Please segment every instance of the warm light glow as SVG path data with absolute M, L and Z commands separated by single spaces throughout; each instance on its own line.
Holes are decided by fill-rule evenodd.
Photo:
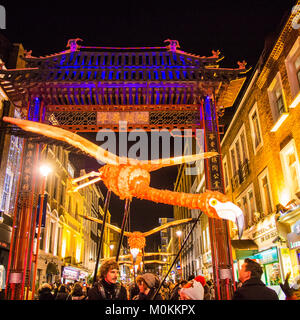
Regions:
M 112 250 L 114 249 L 114 245 L 112 243 L 110 246 L 111 251 Z
M 176 230 L 176 235 L 179 237 L 181 237 L 182 233 L 181 229 L 180 231 L 179 229 L 177 232 Z
M 79 245 L 81 244 L 77 245 L 76 252 L 76 261 L 79 262 L 80 261 L 81 253 L 81 245 Z
M 66 242 L 65 238 L 62 242 L 61 257 L 64 258 L 66 254 Z
M 300 91 L 293 101 L 289 107 L 289 108 L 293 108 L 297 107 L 300 102 Z
M 41 172 L 42 176 L 47 177 L 50 172 L 52 172 L 52 168 L 49 166 L 45 164 L 44 164 L 40 166 L 40 174 Z
M 279 195 L 279 202 L 284 206 L 288 205 L 287 204 L 291 199 L 290 197 L 290 193 L 288 189 L 284 189 Z
M 285 120 L 288 116 L 290 114 L 286 113 L 283 113 L 279 118 L 271 130 L 271 132 L 276 132 L 280 127 Z
M 137 256 L 139 252 L 139 249 L 137 248 L 131 248 L 130 251 L 134 259 L 136 259 Z

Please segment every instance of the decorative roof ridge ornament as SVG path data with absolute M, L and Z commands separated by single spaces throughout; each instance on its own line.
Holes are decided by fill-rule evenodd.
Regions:
M 216 51 L 212 50 L 212 56 L 211 57 L 215 58 L 219 58 L 220 52 L 219 50 Z
M 78 38 L 74 39 L 69 39 L 67 44 L 67 48 L 71 48 L 70 49 L 66 51 L 73 52 L 78 51 L 78 50 L 81 46 L 76 42 L 80 41 L 84 41 L 82 39 Z
M 180 47 L 179 42 L 177 40 L 173 40 L 167 39 L 168 40 L 164 40 L 164 42 L 169 42 L 169 45 L 166 46 L 167 49 L 169 49 L 169 51 L 174 52 L 176 52 L 178 47 L 179 49 Z
M 247 64 L 247 63 L 244 59 L 242 62 L 238 61 L 237 64 L 239 65 L 239 69 L 245 69 Z
M 27 58 L 33 58 L 32 54 L 32 50 L 26 51 L 28 50 L 24 50 L 24 57 Z

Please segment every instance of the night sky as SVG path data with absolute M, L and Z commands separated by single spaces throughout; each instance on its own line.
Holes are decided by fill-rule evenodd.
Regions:
M 27 1 L 22 2 L 10 0 L 0 2 L 6 8 L 6 30 L 1 31 L 11 42 L 22 43 L 26 50 L 32 50 L 32 55 L 36 56 L 52 54 L 65 50 L 68 39 L 80 37 L 84 41 L 79 44 L 90 46 L 164 46 L 164 39 L 175 39 L 179 41 L 180 49 L 184 51 L 204 56 L 210 56 L 212 50 L 220 50 L 225 59 L 221 62 L 221 67 L 237 67 L 237 61 L 245 60 L 254 68 L 263 49 L 265 38 L 271 33 L 276 32 L 284 15 L 289 13 L 296 2 L 295 0 L 284 0 L 272 1 L 268 0 L 234 1 L 155 1 L 41 1 L 37 2 Z M 173 210 L 171 206 L 142 201 L 134 199 L 131 205 L 131 230 L 145 231 L 158 226 L 158 217 L 172 217 Z M 151 173 L 151 186 L 155 187 L 172 189 L 176 178 L 177 167 L 170 167 Z M 111 200 L 110 210 L 112 214 L 112 221 L 121 222 L 124 206 L 124 201 L 119 201 L 114 194 Z M 78 163 L 86 167 L 87 171 L 98 168 L 97 162 L 86 159 L 78 159 Z M 225 114 L 225 121 L 230 120 L 233 109 Z M 148 241 L 148 245 L 157 243 L 159 237 L 155 236 L 155 241 Z M 106 188 L 100 183 L 100 187 L 105 195 Z M 148 251 L 153 249 L 148 246 Z

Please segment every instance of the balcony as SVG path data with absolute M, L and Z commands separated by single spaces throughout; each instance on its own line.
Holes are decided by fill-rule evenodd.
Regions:
M 237 189 L 246 179 L 249 175 L 250 174 L 249 165 L 249 161 L 247 158 L 239 167 L 235 174 L 231 179 L 232 189 L 233 191 Z

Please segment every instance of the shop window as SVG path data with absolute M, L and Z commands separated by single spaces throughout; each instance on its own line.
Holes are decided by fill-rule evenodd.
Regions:
M 266 215 L 270 214 L 273 210 L 272 198 L 270 185 L 268 172 L 267 167 L 259 176 L 258 178 L 259 182 L 262 204 L 264 215 Z
M 251 133 L 253 146 L 254 154 L 256 154 L 258 150 L 262 147 L 263 144 L 261 130 L 259 116 L 257 107 L 257 103 L 255 103 L 249 114 L 249 118 Z
M 274 123 L 279 119 L 281 115 L 287 112 L 287 109 L 285 105 L 284 96 L 281 81 L 280 74 L 278 71 L 278 73 L 272 82 L 268 89 L 268 93 L 269 99 L 270 104 L 273 117 Z
M 293 198 L 295 193 L 297 193 L 300 189 L 300 168 L 299 161 L 296 149 L 295 141 L 292 139 L 280 152 L 280 156 L 286 185 L 289 186 L 289 190 L 291 191 L 291 198 Z

